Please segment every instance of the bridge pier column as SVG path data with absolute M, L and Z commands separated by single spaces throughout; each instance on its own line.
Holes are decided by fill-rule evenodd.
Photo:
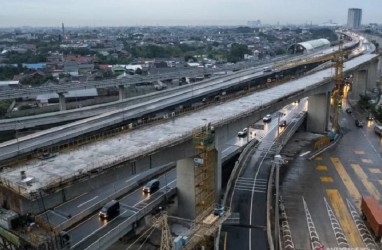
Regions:
M 369 89 L 369 90 L 377 87 L 377 81 L 379 76 L 378 71 L 378 61 L 371 61 L 368 70 L 368 78 L 367 89 Z
M 123 100 L 125 97 L 125 89 L 124 85 L 120 85 L 118 86 L 119 92 L 119 100 Z
M 361 70 L 358 70 L 358 71 L 354 73 L 354 79 L 352 85 L 351 92 L 351 96 L 353 100 L 358 100 L 360 99 L 360 95 L 365 95 L 367 87 L 368 77 L 368 70 L 363 70 L 365 69 Z
M 307 124 L 307 130 L 314 133 L 324 133 L 327 131 L 328 127 L 328 123 L 330 107 L 330 92 L 327 93 L 319 94 L 312 96 L 309 97 L 308 107 Z
M 195 166 L 193 158 L 183 158 L 185 159 L 178 160 L 176 164 L 176 168 L 177 178 L 176 176 L 177 184 L 178 210 L 178 216 L 184 218 L 192 220 L 195 219 L 196 214 L 195 187 L 195 179 L 194 170 Z
M 66 109 L 66 105 L 64 93 L 58 93 L 59 97 L 59 101 L 60 111 L 65 111 Z

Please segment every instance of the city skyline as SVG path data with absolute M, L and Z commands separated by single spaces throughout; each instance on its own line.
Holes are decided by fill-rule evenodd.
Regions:
M 67 26 L 125 26 L 150 25 L 246 25 L 247 21 L 256 20 L 261 20 L 263 24 L 319 24 L 331 21 L 341 24 L 346 24 L 347 18 L 347 12 L 349 8 L 361 8 L 364 14 L 363 19 L 363 24 L 372 23 L 382 23 L 382 19 L 377 10 L 382 8 L 382 3 L 378 0 L 371 0 L 364 2 L 353 0 L 341 0 L 334 2 L 330 0 L 315 1 L 307 0 L 271 0 L 267 1 L 245 0 L 210 0 L 206 1 L 196 0 L 189 2 L 182 0 L 166 0 L 154 1 L 150 0 L 132 1 L 112 0 L 106 1 L 92 0 L 83 0 L 79 1 L 71 0 L 63 1 L 53 0 L 49 1 L 39 0 L 30 1 L 24 0 L 5 1 L 0 11 L 0 27 L 37 26 L 60 26 L 62 22 Z

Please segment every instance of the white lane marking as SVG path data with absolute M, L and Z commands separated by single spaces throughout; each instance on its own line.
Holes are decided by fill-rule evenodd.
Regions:
M 138 177 L 140 174 L 138 174 L 133 177 L 125 181 L 126 182 L 128 182 Z
M 301 157 L 302 157 L 310 153 L 312 151 L 308 151 L 306 152 L 305 152 L 299 155 Z
M 98 196 L 96 196 L 92 198 L 87 201 L 82 203 L 77 206 L 78 208 L 86 204 L 87 203 L 88 203 L 98 198 Z

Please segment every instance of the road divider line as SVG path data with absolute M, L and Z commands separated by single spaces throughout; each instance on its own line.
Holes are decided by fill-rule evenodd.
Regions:
M 377 200 L 380 201 L 381 199 L 381 195 L 377 188 L 374 185 L 374 184 L 369 181 L 368 178 L 367 174 L 365 173 L 359 164 L 351 164 L 352 167 L 355 172 L 358 176 L 365 187 L 369 193 L 370 194 Z
M 98 196 L 96 196 L 82 203 L 77 206 L 78 208 L 94 200 L 98 198 Z
M 337 157 L 331 157 L 330 159 L 339 175 L 343 182 L 348 192 L 350 197 L 352 197 L 356 205 L 360 208 L 361 196 L 361 195 L 355 185 L 352 181 L 350 177 L 344 167 L 340 161 Z
M 360 248 L 365 246 L 358 232 L 358 230 L 349 211 L 338 190 L 336 189 L 326 189 L 326 192 L 329 199 L 332 207 L 345 234 L 349 244 L 353 248 Z

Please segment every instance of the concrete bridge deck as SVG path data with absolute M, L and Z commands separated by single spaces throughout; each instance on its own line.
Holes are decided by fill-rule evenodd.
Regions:
M 5 170 L 2 174 L 0 179 L 3 185 L 26 195 L 74 177 L 86 172 L 108 166 L 113 166 L 121 162 L 134 159 L 140 156 L 152 154 L 160 150 L 191 139 L 192 131 L 210 123 L 217 127 L 234 121 L 251 113 L 259 113 L 257 118 L 261 118 L 263 108 L 268 107 L 267 113 L 272 109 L 272 105 L 296 93 L 307 91 L 330 81 L 333 74 L 332 69 L 327 69 L 273 88 L 254 93 L 240 99 L 224 103 L 190 114 L 166 121 L 160 124 L 145 127 L 125 133 L 113 138 L 82 147 L 76 150 L 60 154 L 48 160 L 34 160 L 20 166 Z M 345 71 L 350 71 L 367 62 L 377 57 L 377 55 L 369 54 L 354 59 L 345 63 Z M 21 181 L 20 171 L 25 171 L 27 176 L 34 179 L 27 185 Z M 242 128 L 236 126 L 230 133 L 235 133 Z

